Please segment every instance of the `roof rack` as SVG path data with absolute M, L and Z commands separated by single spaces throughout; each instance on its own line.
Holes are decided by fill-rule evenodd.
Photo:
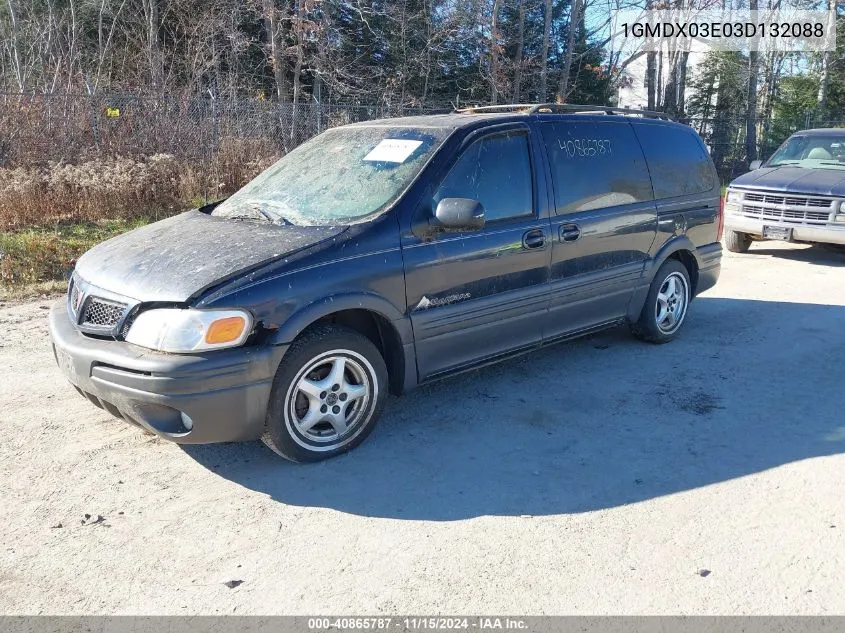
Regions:
M 516 112 L 528 114 L 563 113 L 574 113 L 636 116 L 668 120 L 673 120 L 667 113 L 644 110 L 614 107 L 574 104 L 544 103 L 540 104 L 509 104 L 469 107 L 454 110 L 455 112 L 467 114 L 493 112 Z
M 505 112 L 509 111 L 522 112 L 527 112 L 537 105 L 532 103 L 528 103 L 526 104 L 509 104 L 478 106 L 470 106 L 463 108 L 456 108 L 453 112 L 460 113 L 465 113 L 469 114 L 474 113 L 497 112 Z
M 600 113 L 608 115 L 630 115 L 668 120 L 672 118 L 666 113 L 653 111 L 615 107 L 574 104 L 567 104 L 547 103 L 545 104 L 536 104 L 529 111 L 529 113 Z

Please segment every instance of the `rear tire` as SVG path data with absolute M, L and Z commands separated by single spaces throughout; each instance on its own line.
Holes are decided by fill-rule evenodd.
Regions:
M 751 236 L 745 233 L 729 230 L 725 231 L 725 245 L 728 251 L 736 253 L 747 253 L 752 242 Z
M 684 323 L 692 296 L 689 274 L 685 266 L 675 259 L 669 259 L 661 266 L 654 278 L 638 321 L 630 326 L 633 334 L 642 340 L 660 344 L 668 342 L 675 338 Z
M 388 376 L 385 363 L 377 347 L 359 332 L 345 327 L 328 325 L 313 327 L 294 342 L 277 370 L 269 402 L 262 441 L 278 455 L 295 462 L 315 462 L 341 454 L 357 446 L 372 432 L 383 408 L 388 388 Z

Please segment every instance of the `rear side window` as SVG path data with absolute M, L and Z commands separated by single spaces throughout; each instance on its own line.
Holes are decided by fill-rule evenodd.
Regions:
M 699 193 L 712 190 L 717 182 L 710 158 L 696 134 L 691 128 L 674 126 L 651 124 L 635 124 L 634 128 L 642 145 L 651 175 L 656 199 L 667 198 Z
M 631 127 L 627 122 L 569 121 L 543 123 L 541 127 L 543 138 L 550 157 L 557 214 L 613 207 L 653 199 L 651 183 L 641 148 Z
M 451 197 L 471 198 L 480 202 L 485 210 L 485 218 L 487 222 L 533 214 L 533 195 L 532 176 L 527 133 L 523 131 L 510 131 L 483 137 L 476 141 L 465 150 L 443 181 L 434 197 L 435 204 L 444 198 Z

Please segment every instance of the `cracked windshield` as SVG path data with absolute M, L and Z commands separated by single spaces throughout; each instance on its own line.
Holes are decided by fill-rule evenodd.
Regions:
M 233 219 L 246 219 L 301 226 L 345 224 L 369 220 L 384 210 L 405 190 L 450 132 L 448 128 L 425 128 L 370 126 L 357 126 L 329 130 L 293 150 L 217 207 L 212 215 Z

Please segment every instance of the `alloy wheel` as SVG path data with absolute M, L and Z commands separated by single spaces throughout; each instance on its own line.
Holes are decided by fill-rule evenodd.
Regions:
M 663 282 L 658 293 L 655 308 L 655 322 L 661 333 L 668 335 L 674 333 L 681 325 L 685 317 L 689 301 L 689 291 L 688 284 L 684 276 L 678 272 L 672 272 Z

